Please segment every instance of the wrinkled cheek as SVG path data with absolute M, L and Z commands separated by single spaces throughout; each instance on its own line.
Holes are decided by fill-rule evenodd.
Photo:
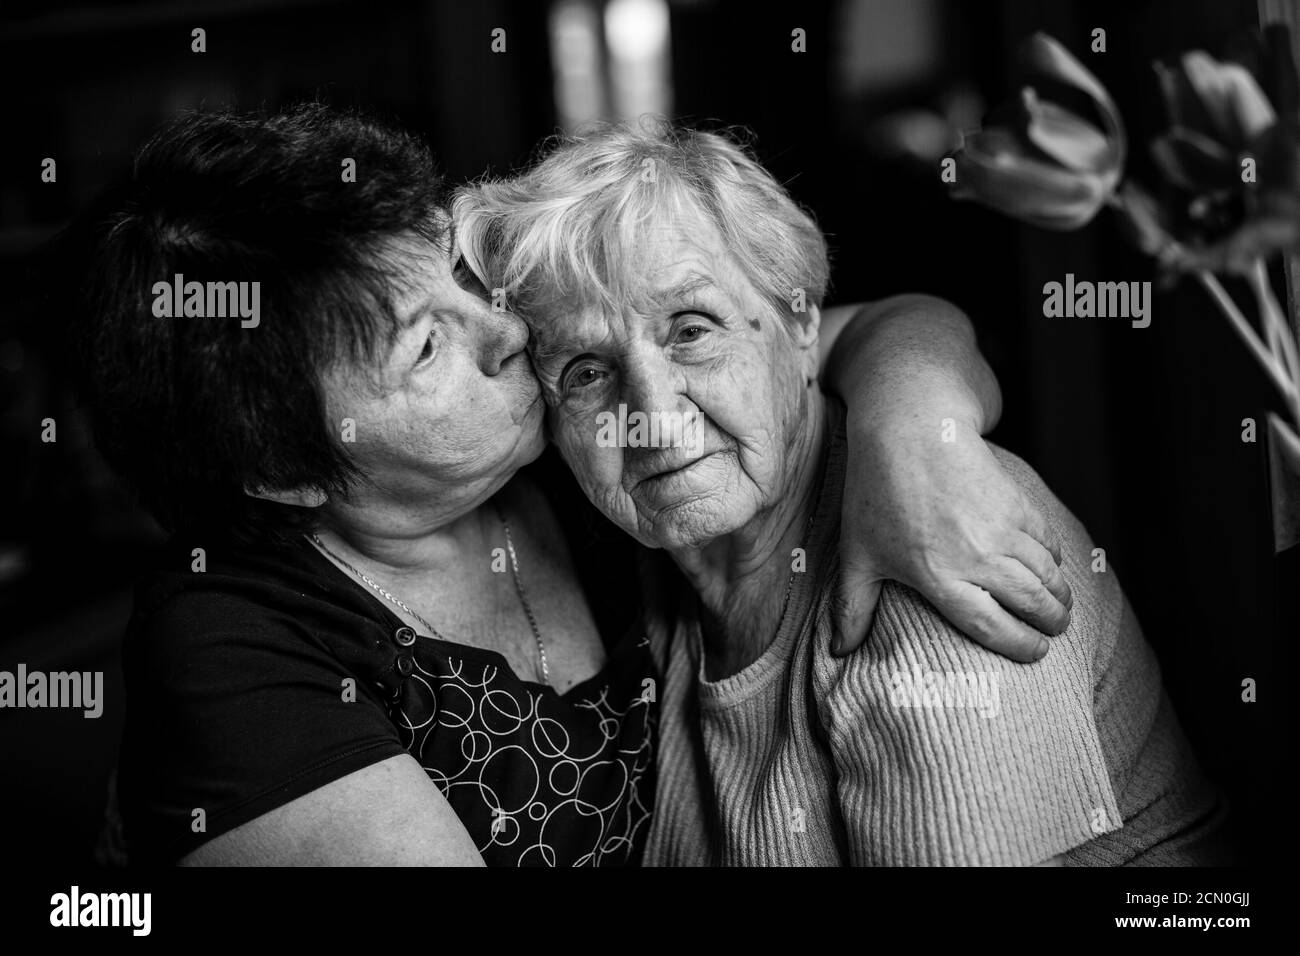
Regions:
M 410 433 L 412 441 L 425 443 L 439 454 L 459 456 L 474 461 L 490 456 L 490 450 L 500 446 L 503 428 L 509 428 L 508 418 L 505 424 L 495 420 L 495 416 L 480 403 L 471 402 L 462 407 L 457 414 L 424 420 L 421 426 L 418 422 Z
M 425 461 L 442 464 L 456 474 L 470 476 L 505 467 L 520 444 L 520 427 L 512 419 L 509 406 L 499 395 L 479 394 L 466 397 L 456 409 L 435 415 L 417 414 L 409 418 L 404 443 Z
M 582 423 L 565 422 L 557 423 L 556 442 L 562 455 L 584 490 L 593 501 L 599 503 L 606 490 L 612 485 L 616 486 L 621 472 L 622 450 L 617 448 L 602 448 L 596 442 L 594 428 L 587 428 Z
M 759 450 L 768 443 L 775 427 L 773 401 L 774 369 L 745 363 L 711 371 L 705 378 L 698 393 L 697 404 L 722 432 L 734 439 L 741 449 Z
M 490 436 L 499 432 L 503 429 L 517 428 L 522 421 L 528 407 L 520 395 L 505 390 L 493 389 L 480 391 L 472 397 L 469 408 L 473 416 L 473 430 L 484 436 Z
M 567 434 L 557 441 L 562 455 L 574 474 L 581 488 L 593 505 L 618 526 L 632 534 L 636 533 L 636 517 L 633 502 L 623 488 L 623 450 L 619 448 L 601 448 L 587 435 L 577 439 L 573 434 Z

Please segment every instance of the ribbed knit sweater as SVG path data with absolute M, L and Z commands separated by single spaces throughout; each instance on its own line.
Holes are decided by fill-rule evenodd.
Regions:
M 786 616 L 773 642 L 753 664 L 719 681 L 704 680 L 699 602 L 682 577 L 665 567 L 647 576 L 650 642 L 663 675 L 656 809 L 644 861 L 649 865 L 1029 865 L 1063 854 L 1068 865 L 1225 863 L 1218 845 L 1223 810 L 1216 791 L 1202 778 L 1161 685 L 1160 668 L 1111 569 L 1093 571 L 1093 544 L 1082 527 L 1022 460 L 997 448 L 994 453 L 1028 498 L 1044 511 L 1063 543 L 1063 573 L 1073 592 L 1072 622 L 1039 663 L 1020 664 L 991 653 L 954 629 L 916 592 L 891 582 L 884 587 L 867 644 L 845 660 L 831 656 L 831 597 L 836 576 L 841 494 L 845 471 L 843 412 L 828 401 L 828 447 L 822 494 L 810 527 L 806 573 L 796 574 Z

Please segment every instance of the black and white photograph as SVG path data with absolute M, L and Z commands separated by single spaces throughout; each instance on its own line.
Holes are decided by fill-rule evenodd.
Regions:
M 859 874 L 817 877 L 817 891 L 914 921 L 934 919 L 925 895 L 959 896 L 996 921 L 1041 895 L 1053 934 L 1239 944 L 1258 931 L 1251 882 L 1291 859 L 1289 813 L 1282 808 L 1288 652 L 1300 617 L 1300 0 L 7 0 L 0 15 L 0 78 L 6 91 L 0 164 L 0 768 L 0 861 L 28 895 L 0 903 L 3 924 L 91 938 L 198 938 L 188 914 L 279 893 L 409 892 L 407 867 L 646 868 L 599 884 L 612 898 L 783 886 L 789 868 L 857 867 Z M 573 908 L 577 884 L 456 879 L 481 897 L 545 889 L 554 920 Z

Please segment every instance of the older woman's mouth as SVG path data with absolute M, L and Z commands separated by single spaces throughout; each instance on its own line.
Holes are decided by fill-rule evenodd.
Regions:
M 668 456 L 658 456 L 645 462 L 633 470 L 632 476 L 633 480 L 627 490 L 631 493 L 658 499 L 675 497 L 682 493 L 695 490 L 694 485 L 699 475 L 711 471 L 722 451 L 718 450 L 699 456 L 686 456 L 679 454 Z

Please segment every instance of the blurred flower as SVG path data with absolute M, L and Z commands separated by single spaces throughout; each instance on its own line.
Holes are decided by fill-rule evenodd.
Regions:
M 1020 59 L 1027 72 L 1088 96 L 1102 124 L 1102 128 L 1057 103 L 1041 98 L 1033 87 L 1025 86 L 1017 102 L 987 118 L 984 129 L 966 136 L 963 146 L 954 155 L 957 165 L 956 198 L 970 198 L 1029 223 L 1049 228 L 1067 230 L 1084 226 L 1113 195 L 1123 171 L 1126 147 L 1123 127 L 1117 108 L 1100 82 L 1059 43 L 1042 33 L 1033 35 L 1020 50 Z
M 906 160 L 929 176 L 940 160 L 962 146 L 961 130 L 977 125 L 985 110 L 983 98 L 970 82 L 964 79 L 956 81 L 946 88 L 938 98 L 935 108 L 915 107 L 885 114 L 867 125 L 863 133 L 863 144 L 874 157 L 889 160 Z
M 942 157 L 960 145 L 960 134 L 942 115 L 923 109 L 910 109 L 890 113 L 872 122 L 864 132 L 864 141 L 874 155 L 883 159 L 905 158 L 915 160 L 929 169 Z
M 1178 268 L 1244 273 L 1257 258 L 1300 246 L 1300 96 L 1287 27 L 1274 24 L 1263 34 L 1252 34 L 1234 43 L 1234 52 L 1243 62 L 1221 62 L 1198 50 L 1186 54 L 1175 64 L 1155 64 L 1170 119 L 1170 130 L 1154 142 L 1151 150 L 1158 167 L 1176 187 L 1191 194 L 1185 205 L 1185 226 Z
M 1183 55 L 1176 65 L 1156 64 L 1172 127 L 1152 147 L 1155 161 L 1184 202 L 1159 202 L 1135 183 L 1120 185 L 1126 158 L 1125 134 L 1117 108 L 1099 81 L 1058 43 L 1041 33 L 1032 37 L 1019 52 L 1025 68 L 1042 77 L 1055 98 L 1024 86 L 1017 101 L 985 118 L 983 129 L 968 136 L 953 156 L 956 161 L 955 197 L 972 199 L 1029 223 L 1064 230 L 1079 228 L 1092 220 L 1104 203 L 1114 206 L 1136 246 L 1161 261 L 1166 280 L 1192 272 L 1288 403 L 1291 422 L 1300 427 L 1300 348 L 1270 283 L 1265 263 L 1272 252 L 1300 247 L 1300 88 L 1286 27 L 1275 26 L 1234 46 L 1239 61 L 1220 62 L 1199 50 Z M 1233 270 L 1246 278 L 1257 305 L 1263 340 L 1214 274 Z M 918 125 L 911 131 L 915 145 L 933 147 L 943 134 Z M 1075 104 L 1083 94 L 1099 126 L 1056 100 Z
M 1145 253 L 1163 260 L 1172 252 L 1173 243 L 1169 235 L 1168 216 L 1151 195 L 1131 180 L 1121 186 L 1118 195 L 1119 205 L 1125 214 L 1119 218 L 1121 227 L 1140 250 Z
M 1256 137 L 1277 121 L 1272 106 L 1250 72 L 1235 63 L 1220 63 L 1201 51 L 1187 52 L 1176 69 L 1157 62 L 1155 66 L 1172 124 L 1170 132 L 1153 144 L 1153 153 L 1163 172 L 1174 182 L 1188 189 L 1231 188 L 1241 183 L 1239 159 Z

